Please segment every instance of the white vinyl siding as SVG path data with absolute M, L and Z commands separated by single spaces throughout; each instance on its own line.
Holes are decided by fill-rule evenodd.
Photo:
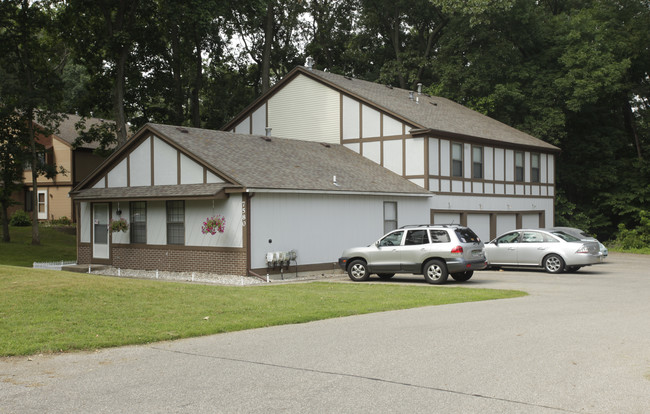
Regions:
M 424 175 L 424 170 L 425 153 L 424 150 L 424 138 L 412 138 L 406 140 L 405 144 L 406 148 L 406 175 Z
M 356 139 L 360 138 L 360 103 L 346 96 L 342 96 L 342 112 L 343 110 L 342 118 L 343 126 L 342 139 Z
M 107 175 L 107 184 L 108 188 L 127 187 L 127 162 L 126 157 L 112 169 Z
M 429 138 L 429 174 L 435 176 L 440 175 L 439 168 L 439 140 L 434 138 Z
M 242 197 L 238 194 L 232 194 L 228 199 L 222 200 L 189 200 L 185 202 L 185 238 L 187 246 L 216 247 L 234 247 L 239 248 L 243 247 L 243 220 Z M 202 233 L 203 222 L 208 218 L 221 214 L 226 220 L 225 230 L 223 234 L 218 232 L 214 235 Z
M 380 137 L 380 113 L 376 110 L 367 106 L 363 105 L 362 108 L 362 138 L 375 137 Z
M 272 135 L 279 137 L 340 144 L 340 93 L 303 75 L 299 75 L 268 99 L 268 126 L 272 128 Z
M 403 141 L 401 140 L 394 140 L 390 141 L 385 141 L 383 145 L 384 145 L 384 159 L 383 166 L 399 175 L 403 175 L 402 163 L 403 157 L 403 153 L 402 149 Z
M 178 157 L 177 150 L 158 138 L 154 138 L 154 185 L 173 185 L 178 183 L 178 171 L 177 167 L 178 161 Z
M 203 183 L 203 167 L 183 154 L 181 154 L 181 184 L 198 184 Z
M 403 124 L 400 122 L 388 116 L 383 115 L 383 136 L 390 136 L 403 135 Z
M 264 104 L 255 111 L 252 115 L 252 129 L 251 133 L 258 135 L 266 135 L 266 104 Z
M 129 154 L 129 182 L 131 187 L 140 186 L 151 186 L 151 138 L 147 138 Z
M 363 156 L 373 161 L 378 164 L 382 163 L 381 162 L 381 142 L 368 142 L 363 144 Z

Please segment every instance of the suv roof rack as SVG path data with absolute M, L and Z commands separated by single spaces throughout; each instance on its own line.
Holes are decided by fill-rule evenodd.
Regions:
M 463 226 L 459 224 L 455 224 L 451 223 L 453 224 L 421 224 L 405 225 L 398 228 L 402 229 L 407 228 L 428 227 L 463 227 Z

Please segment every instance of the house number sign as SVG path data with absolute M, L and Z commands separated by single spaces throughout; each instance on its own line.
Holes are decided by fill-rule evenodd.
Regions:
M 242 202 L 242 227 L 246 227 L 246 202 Z

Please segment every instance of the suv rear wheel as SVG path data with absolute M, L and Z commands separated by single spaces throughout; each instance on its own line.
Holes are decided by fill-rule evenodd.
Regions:
M 472 276 L 474 272 L 472 271 L 467 271 L 463 272 L 453 273 L 451 275 L 453 279 L 459 282 L 464 282 L 470 279 Z
M 351 280 L 356 281 L 363 281 L 368 280 L 370 275 L 367 268 L 367 263 L 362 260 L 354 260 L 349 264 L 348 269 L 348 274 Z
M 443 284 L 447 281 L 448 275 L 448 271 L 446 265 L 443 261 L 437 259 L 428 261 L 424 266 L 423 274 L 426 281 L 431 284 Z

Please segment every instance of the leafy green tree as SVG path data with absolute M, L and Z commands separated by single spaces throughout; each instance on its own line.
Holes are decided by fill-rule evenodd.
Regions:
M 5 145 L 1 149 L 7 151 L 19 151 L 23 143 L 28 143 L 33 192 L 33 205 L 37 205 L 38 176 L 44 175 L 51 177 L 57 173 L 56 167 L 41 162 L 39 155 L 42 151 L 42 146 L 37 142 L 38 134 L 48 135 L 57 125 L 59 117 L 55 110 L 62 94 L 60 74 L 65 54 L 62 45 L 52 36 L 53 30 L 52 12 L 48 4 L 23 0 L 8 0 L 0 3 L 0 19 L 3 24 L 0 33 L 0 64 L 3 77 L 0 86 L 1 105 L 3 110 L 3 132 L 9 135 L 14 116 L 24 123 L 27 134 L 25 139 Z M 32 244 L 40 244 L 38 221 L 34 218 L 32 228 Z M 9 178 L 14 175 L 13 168 L 7 160 L 7 153 L 1 156 L 7 163 L 5 167 Z M 8 153 L 17 161 L 23 159 L 23 154 L 19 152 L 14 154 Z M 5 134 L 3 141 L 17 139 Z M 23 131 L 22 127 L 17 130 L 20 137 Z
M 116 124 L 116 133 L 118 144 L 124 143 L 128 135 L 128 108 L 127 91 L 128 87 L 135 87 L 141 78 L 140 63 L 135 57 L 138 47 L 143 47 L 148 34 L 149 19 L 154 13 L 154 3 L 142 0 L 69 0 L 60 11 L 59 28 L 74 51 L 75 61 L 86 67 L 88 73 L 92 74 L 92 84 L 106 87 L 110 82 L 111 88 L 112 117 Z
M 8 209 L 14 202 L 11 195 L 22 187 L 23 169 L 24 162 L 27 162 L 29 146 L 26 124 L 24 123 L 22 118 L 17 116 L 11 107 L 0 105 L 0 200 L 3 237 L 3 242 L 10 242 L 9 223 Z

